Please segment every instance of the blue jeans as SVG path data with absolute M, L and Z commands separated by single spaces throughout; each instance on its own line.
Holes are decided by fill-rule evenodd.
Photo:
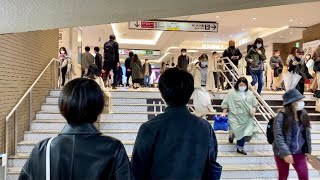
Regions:
M 252 80 L 251 85 L 254 86 L 258 81 L 258 88 L 257 92 L 260 94 L 261 94 L 263 85 L 264 83 L 263 71 L 260 71 L 256 73 L 253 73 L 250 69 L 250 73 L 252 77 Z
M 150 76 L 145 75 L 144 78 L 144 86 L 148 86 L 150 82 Z
M 237 149 L 242 150 L 244 149 L 245 141 L 245 137 L 243 137 L 243 138 L 237 141 Z

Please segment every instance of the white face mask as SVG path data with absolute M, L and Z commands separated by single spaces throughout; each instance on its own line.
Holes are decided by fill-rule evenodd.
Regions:
M 262 46 L 262 44 L 257 44 L 257 48 L 261 48 Z
M 182 53 L 183 56 L 187 55 L 185 54 L 187 53 Z
M 305 102 L 303 101 L 299 101 L 298 103 L 297 101 L 296 107 L 295 107 L 297 111 L 299 111 L 303 110 L 305 106 Z
M 61 51 L 61 54 L 65 54 L 65 51 Z
M 245 92 L 247 89 L 247 87 L 245 86 L 239 86 L 239 91 L 241 92 Z

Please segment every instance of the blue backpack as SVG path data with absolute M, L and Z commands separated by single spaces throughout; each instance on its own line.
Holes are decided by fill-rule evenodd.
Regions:
M 228 121 L 228 117 L 223 117 L 216 115 L 214 117 L 214 130 L 216 131 L 220 130 L 224 131 L 228 131 L 229 127 Z

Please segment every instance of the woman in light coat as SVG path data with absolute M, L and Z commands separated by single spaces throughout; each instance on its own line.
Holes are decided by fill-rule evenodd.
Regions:
M 64 86 L 66 79 L 67 76 L 68 80 L 70 80 L 71 73 L 73 73 L 74 77 L 76 75 L 72 67 L 72 61 L 68 54 L 66 49 L 65 47 L 61 47 L 59 50 L 59 55 L 60 65 L 61 79 L 61 86 Z
M 255 96 L 252 92 L 248 90 L 248 81 L 244 76 L 238 79 L 234 89 L 230 90 L 227 96 L 223 101 L 221 107 L 222 105 L 223 112 L 222 117 L 225 117 L 228 111 L 228 120 L 230 128 L 230 134 L 234 136 L 229 138 L 229 142 L 233 144 L 233 138 L 237 139 L 237 152 L 244 155 L 248 155 L 247 154 L 244 149 L 244 146 L 247 139 L 251 139 L 255 134 L 259 132 L 259 128 L 256 125 L 254 119 L 255 114 L 258 103 Z
M 202 54 L 199 59 L 199 62 L 194 65 L 191 75 L 192 74 L 194 78 L 194 85 L 195 89 L 198 89 L 202 87 L 206 87 L 204 88 L 209 91 L 214 91 L 215 87 L 215 81 L 213 76 L 213 72 L 208 65 L 208 57 L 206 54 Z
M 96 82 L 100 87 L 103 92 L 104 92 L 105 96 L 105 107 L 103 111 L 103 113 L 108 113 L 110 112 L 111 104 L 111 95 L 107 88 L 105 87 L 104 82 L 102 78 L 97 65 L 93 64 L 91 64 L 88 69 L 87 78 L 96 81 Z

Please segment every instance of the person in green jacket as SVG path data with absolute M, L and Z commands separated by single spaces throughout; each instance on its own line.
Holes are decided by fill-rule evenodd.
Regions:
M 264 78 L 263 74 L 264 68 L 264 61 L 266 60 L 265 49 L 263 43 L 263 39 L 259 38 L 257 38 L 254 43 L 253 45 L 248 52 L 246 58 L 245 57 L 246 60 L 250 65 L 249 71 L 251 75 L 253 80 L 252 79 L 251 85 L 254 86 L 258 81 L 258 89 L 257 91 L 260 95 L 261 93 L 264 82 Z
M 230 90 L 227 96 L 223 101 L 221 105 L 223 110 L 221 117 L 225 117 L 228 111 L 228 120 L 230 129 L 230 133 L 232 141 L 228 140 L 232 143 L 234 137 L 237 141 L 237 152 L 244 155 L 248 155 L 247 154 L 244 149 L 245 142 L 259 132 L 259 128 L 256 125 L 254 119 L 255 114 L 258 103 L 254 95 L 248 88 L 248 81 L 244 76 L 238 79 L 234 89 Z

